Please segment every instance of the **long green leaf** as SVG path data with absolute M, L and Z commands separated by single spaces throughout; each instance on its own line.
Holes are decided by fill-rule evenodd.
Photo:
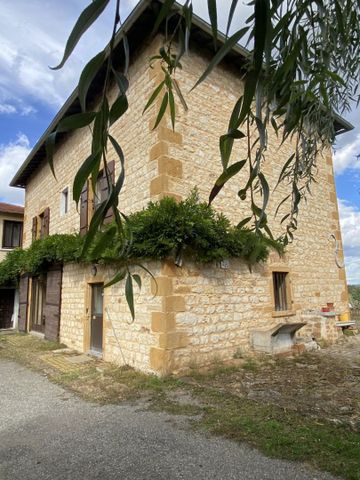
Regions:
M 152 34 L 156 33 L 160 25 L 170 12 L 175 2 L 175 0 L 165 0 L 158 15 L 153 28 Z
M 215 183 L 214 187 L 213 187 L 209 196 L 209 204 L 212 204 L 211 203 L 221 190 L 227 181 L 239 172 L 243 167 L 246 163 L 247 161 L 246 159 L 235 163 L 232 165 L 225 171 L 219 176 Z
M 80 198 L 81 192 L 84 185 L 91 173 L 94 169 L 98 168 L 101 158 L 101 152 L 96 152 L 98 153 L 93 153 L 87 157 L 77 172 L 74 179 L 73 186 L 73 198 L 76 203 L 78 203 Z
M 226 32 L 226 36 L 227 38 L 231 27 L 231 26 L 234 14 L 235 11 L 237 6 L 238 0 L 232 0 L 232 1 L 229 12 L 227 26 Z
M 241 229 L 242 228 L 248 223 L 251 221 L 252 217 L 250 216 L 251 217 L 247 217 L 243 219 L 243 220 L 238 223 L 237 228 Z
M 101 51 L 87 63 L 82 72 L 79 80 L 78 89 L 78 95 L 81 107 L 84 112 L 86 111 L 86 100 L 87 94 L 91 84 L 102 65 L 104 61 L 106 56 L 105 51 Z
M 250 71 L 246 77 L 244 90 L 243 99 L 241 110 L 238 120 L 239 126 L 242 123 L 251 110 L 251 106 L 256 90 L 258 78 L 257 74 L 253 71 Z
M 82 258 L 87 253 L 89 248 L 92 243 L 94 238 L 96 235 L 101 224 L 104 219 L 107 212 L 111 206 L 113 199 L 110 194 L 110 196 L 108 199 L 100 203 L 99 207 L 95 211 L 93 215 L 86 235 L 81 254 Z
M 175 128 L 176 110 L 175 104 L 174 97 L 172 90 L 169 90 L 169 100 L 170 114 L 173 131 Z
M 129 82 L 125 75 L 119 72 L 118 72 L 113 68 L 112 67 L 112 71 L 119 89 L 120 93 L 121 94 L 125 94 L 127 91 L 129 87 Z
M 259 172 L 258 176 L 262 190 L 263 202 L 262 210 L 260 215 L 259 222 L 264 218 L 265 211 L 269 200 L 269 197 L 270 191 L 268 183 L 263 173 Z
M 133 321 L 135 317 L 134 302 L 133 286 L 132 277 L 130 273 L 128 273 L 125 286 L 125 294 L 126 298 L 131 314 Z
M 161 121 L 164 115 L 168 104 L 168 100 L 169 96 L 168 92 L 166 92 L 163 98 L 158 114 L 153 129 L 156 129 L 159 124 Z
M 112 106 L 109 113 L 109 120 L 111 126 L 114 123 L 127 111 L 128 107 L 128 101 L 126 95 L 122 94 L 117 99 Z
M 150 107 L 157 97 L 162 89 L 165 83 L 165 81 L 162 81 L 155 89 L 153 92 L 144 108 L 143 113 L 144 114 L 146 110 Z
M 221 136 L 219 141 L 219 145 L 223 169 L 226 170 L 228 167 L 228 165 L 232 151 L 234 140 L 243 138 L 245 136 L 241 131 L 237 130 L 232 130 L 226 134 Z
M 142 285 L 142 281 L 140 275 L 136 274 L 131 275 L 137 284 L 140 290 L 141 290 Z
M 207 78 L 207 77 L 212 71 L 223 59 L 232 49 L 247 32 L 249 29 L 249 27 L 244 27 L 238 31 L 228 38 L 224 44 L 218 51 L 211 61 L 206 69 L 192 88 L 191 91 L 195 88 Z
M 208 11 L 212 30 L 213 39 L 215 51 L 216 51 L 217 47 L 218 26 L 217 13 L 217 9 L 216 0 L 207 0 Z
M 56 131 L 50 134 L 46 139 L 45 146 L 46 154 L 46 158 L 49 164 L 52 173 L 55 178 L 56 178 L 54 167 L 53 158 L 55 148 L 56 132 Z
M 262 66 L 268 27 L 268 23 L 270 11 L 269 4 L 269 0 L 255 0 L 255 6 L 254 11 L 255 15 L 254 36 L 254 70 L 257 75 L 261 70 Z
M 121 281 L 125 278 L 126 274 L 126 269 L 119 271 L 109 282 L 104 285 L 104 288 L 107 288 Z
M 113 136 L 109 135 L 110 142 L 111 142 L 120 160 L 121 166 L 121 171 L 119 176 L 115 185 L 114 193 L 117 197 L 119 195 L 123 185 L 125 178 L 125 158 L 122 150 L 116 139 Z
M 65 132 L 77 129 L 82 128 L 92 123 L 96 116 L 96 112 L 86 112 L 84 113 L 80 113 L 76 114 L 66 117 L 60 121 L 57 127 L 57 133 Z
M 99 240 L 94 247 L 91 252 L 91 257 L 92 261 L 96 261 L 99 260 L 105 249 L 109 247 L 109 245 L 113 245 L 114 240 L 117 230 L 115 225 L 112 225 L 110 228 L 101 235 Z
M 130 49 L 127 37 L 125 34 L 123 37 L 123 45 L 124 49 L 125 61 L 124 74 L 127 75 L 128 73 L 129 66 L 130 60 Z
M 87 29 L 89 28 L 104 10 L 109 2 L 109 0 L 93 0 L 83 11 L 80 15 L 67 41 L 63 57 L 59 65 L 50 69 L 55 70 L 62 68 L 76 46 L 78 42 Z

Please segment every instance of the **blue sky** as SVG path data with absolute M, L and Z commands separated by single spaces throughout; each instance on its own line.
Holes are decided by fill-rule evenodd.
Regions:
M 65 41 L 74 22 L 83 8 L 88 4 L 89 0 L 68 0 L 60 3 L 56 0 L 1 0 L 0 9 L 0 200 L 15 203 L 23 203 L 23 190 L 11 188 L 8 185 L 14 174 L 76 84 L 80 72 L 86 61 L 107 43 L 112 12 L 111 7 L 113 1 L 97 23 L 83 38 L 65 67 L 59 71 L 51 71 L 47 66 L 57 64 L 62 55 Z M 339 136 L 335 149 L 335 171 L 348 279 L 350 283 L 360 283 L 360 157 L 356 158 L 360 151 L 360 110 L 355 110 L 345 116 L 355 127 L 354 131 Z M 207 19 L 206 0 L 192 0 L 196 13 Z M 121 0 L 123 18 L 136 6 L 138 0 Z M 230 0 L 223 0 L 224 8 L 220 9 L 219 26 L 224 29 Z

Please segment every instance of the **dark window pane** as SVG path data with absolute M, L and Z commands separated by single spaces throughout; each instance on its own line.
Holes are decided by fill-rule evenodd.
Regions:
M 3 242 L 2 246 L 5 248 L 13 248 L 21 246 L 22 230 L 22 222 L 17 222 L 5 220 L 3 226 Z
M 287 272 L 273 272 L 273 286 L 274 290 L 275 310 L 278 311 L 283 311 L 288 310 L 287 285 Z

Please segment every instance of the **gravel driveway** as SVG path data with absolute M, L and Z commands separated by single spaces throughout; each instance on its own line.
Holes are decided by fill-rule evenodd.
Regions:
M 327 474 L 315 472 L 302 465 L 267 458 L 256 451 L 221 438 L 210 437 L 190 431 L 184 418 L 147 411 L 138 406 L 123 405 L 117 406 L 100 406 L 84 402 L 70 393 L 51 383 L 44 377 L 14 363 L 0 360 L 0 480 L 72 480 L 115 479 L 119 480 L 192 479 L 289 480 L 329 480 L 335 478 Z

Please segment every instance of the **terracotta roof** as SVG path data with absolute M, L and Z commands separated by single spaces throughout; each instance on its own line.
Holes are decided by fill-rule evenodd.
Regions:
M 19 214 L 23 215 L 24 213 L 24 208 L 23 206 L 11 204 L 0 202 L 0 212 L 3 213 L 8 213 Z

